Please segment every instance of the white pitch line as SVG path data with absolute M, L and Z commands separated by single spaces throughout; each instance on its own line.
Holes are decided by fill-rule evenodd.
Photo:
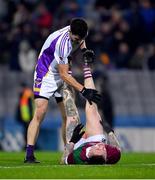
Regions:
M 136 163 L 138 164 L 120 164 L 117 166 L 139 166 L 137 165 L 144 166 L 155 166 L 155 163 L 140 163 L 142 164 Z
M 53 166 L 56 167 L 58 166 L 56 165 L 51 165 L 51 166 L 49 165 L 39 165 L 41 166 L 36 165 L 35 167 L 35 165 L 31 166 L 33 165 L 24 166 L 20 165 L 22 166 L 0 166 L 0 169 L 13 169 L 16 168 L 16 169 L 20 168 L 18 169 L 22 168 L 26 168 L 39 167 L 44 167 L 42 168 L 47 167 L 53 167 Z
M 41 166 L 36 165 L 35 167 L 35 165 L 31 166 L 33 165 L 24 166 L 20 165 L 22 166 L 0 166 L 0 169 L 17 169 L 26 168 L 30 168 L 34 167 L 36 168 L 40 167 L 45 168 L 52 167 L 50 168 L 55 167 L 59 167 L 57 166 L 65 167 L 63 166 L 67 167 L 68 165 L 39 165 Z M 144 163 L 140 164 L 136 163 L 138 164 L 120 164 L 116 165 L 116 168 L 117 167 L 121 166 L 122 167 L 128 167 L 143 166 L 155 166 L 155 163 Z M 115 165 L 106 165 L 105 167 L 111 166 L 115 166 Z M 82 167 L 88 166 L 86 165 L 79 165 Z M 73 166 L 71 165 L 69 165 L 69 167 Z M 99 165 L 100 168 L 102 165 Z M 104 167 L 104 165 L 102 166 Z

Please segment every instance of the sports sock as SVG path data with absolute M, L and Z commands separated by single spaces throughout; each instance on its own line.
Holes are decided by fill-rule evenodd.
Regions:
M 27 145 L 26 150 L 26 158 L 28 158 L 34 156 L 34 145 Z
M 86 79 L 92 77 L 91 69 L 88 65 L 84 65 L 83 68 L 84 75 L 84 79 Z
M 69 69 L 68 72 L 69 75 L 72 75 L 72 70 Z

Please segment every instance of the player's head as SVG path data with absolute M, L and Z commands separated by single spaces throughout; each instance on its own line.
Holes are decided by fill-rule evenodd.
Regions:
M 104 164 L 106 161 L 107 154 L 106 150 L 105 145 L 104 143 L 97 143 L 97 144 L 90 147 L 88 155 L 89 157 L 89 163 L 92 164 Z
M 87 24 L 84 19 L 80 18 L 75 18 L 71 20 L 70 26 L 70 30 L 72 35 L 77 37 L 78 39 L 79 37 L 79 40 L 85 39 L 88 34 L 88 28 Z
M 90 165 L 91 164 L 114 164 L 118 162 L 120 158 L 121 154 L 120 150 L 118 148 L 108 145 L 104 143 L 99 143 L 95 145 L 90 147 L 89 156 Z
M 121 151 L 116 147 L 106 144 L 105 145 L 105 146 L 107 154 L 106 160 L 106 164 L 113 164 L 117 163 L 120 159 L 121 155 Z

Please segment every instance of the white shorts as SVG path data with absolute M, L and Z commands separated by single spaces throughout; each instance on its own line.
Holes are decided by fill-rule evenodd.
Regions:
M 106 143 L 107 142 L 106 137 L 105 135 L 102 134 L 91 136 L 87 138 L 81 138 L 74 146 L 74 150 L 78 148 L 83 144 L 90 142 L 101 142 Z
M 55 80 L 53 76 L 49 74 L 48 74 L 42 78 L 38 78 L 37 79 L 36 74 L 35 72 L 34 80 L 33 91 L 35 96 L 40 96 L 44 97 L 48 99 L 53 96 L 56 97 L 61 97 L 63 96 L 63 92 L 62 90 L 64 82 L 60 79 L 56 81 Z

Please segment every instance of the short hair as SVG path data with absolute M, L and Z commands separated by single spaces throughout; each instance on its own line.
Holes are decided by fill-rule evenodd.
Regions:
M 107 152 L 106 164 L 114 164 L 118 162 L 120 160 L 121 156 L 121 151 L 116 147 L 106 144 L 105 143 L 105 147 Z
M 85 20 L 81 18 L 75 18 L 71 20 L 70 26 L 72 34 L 77 35 L 82 39 L 86 37 L 88 34 L 88 26 Z
M 104 160 L 103 156 L 92 156 L 91 158 L 90 156 L 88 163 L 91 164 L 97 164 L 95 165 L 100 164 L 105 164 L 105 158 Z

